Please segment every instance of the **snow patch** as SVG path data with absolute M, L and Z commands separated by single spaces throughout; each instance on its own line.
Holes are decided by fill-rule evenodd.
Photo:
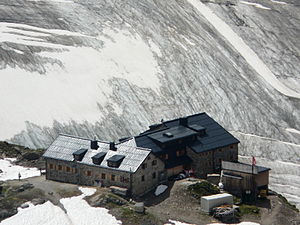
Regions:
M 96 190 L 97 189 L 93 188 L 79 187 L 79 189 L 82 193 L 84 196 L 89 196 L 93 195 L 96 191 Z
M 164 224 L 167 225 L 174 225 L 172 224 L 177 225 L 193 225 L 195 224 L 190 224 L 177 221 L 173 220 L 169 220 L 169 222 L 173 223 L 171 224 Z
M 157 196 L 163 193 L 168 187 L 167 185 L 160 185 L 156 188 L 155 193 L 156 197 Z
M 249 46 L 244 42 L 242 38 L 233 31 L 228 24 L 219 18 L 210 8 L 205 5 L 200 1 L 196 0 L 188 0 L 188 2 L 196 8 L 215 28 L 219 32 L 244 58 L 253 69 L 267 82 L 274 88 L 281 93 L 287 96 L 291 97 L 300 98 L 300 93 L 293 90 L 282 84 L 265 64 Z
M 271 8 L 266 7 L 258 3 L 254 3 L 245 1 L 240 1 L 240 3 L 249 5 L 254 6 L 257 8 L 268 10 L 271 10 Z
M 182 47 L 185 51 L 189 51 L 188 50 L 181 42 L 177 42 L 181 48 Z
M 286 131 L 293 133 L 300 134 L 300 131 L 293 128 L 286 128 Z
M 0 168 L 2 171 L 2 173 L 0 173 L 0 180 L 2 181 L 9 180 L 18 179 L 18 175 L 20 172 L 21 176 L 21 179 L 24 179 L 29 177 L 40 176 L 40 171 L 36 168 L 29 168 L 12 164 L 12 162 L 16 160 L 16 158 L 3 158 L 5 159 L 0 159 Z
M 287 5 L 287 3 L 285 2 L 273 0 L 270 0 L 271 2 L 284 5 Z
M 190 45 L 195 46 L 195 43 L 190 40 L 186 37 L 184 36 L 180 36 Z
M 60 224 L 67 225 L 118 225 L 122 224 L 121 221 L 116 220 L 116 218 L 109 214 L 107 209 L 96 207 L 98 208 L 91 207 L 83 198 L 90 195 L 94 194 L 96 190 L 93 188 L 87 188 L 79 187 L 83 194 L 79 196 L 69 198 L 65 198 L 60 200 L 67 212 L 67 214 L 60 208 L 54 205 L 49 201 L 41 205 L 34 206 L 31 204 L 29 204 L 29 208 L 23 209 L 19 208 L 17 214 L 7 219 L 3 220 L 0 224 L 3 225 L 16 225 L 14 224 L 23 225 L 62 225 Z
M 115 217 L 108 213 L 109 210 L 102 208 L 97 207 L 97 208 L 92 207 L 83 199 L 85 196 L 89 196 L 95 193 L 96 189 L 92 188 L 82 188 L 81 186 L 80 190 L 83 194 L 79 196 L 68 198 L 61 199 L 60 201 L 63 205 L 67 212 L 67 216 L 69 217 L 72 224 L 77 225 L 91 225 L 89 224 L 98 225 L 117 225 L 122 223 L 116 219 Z

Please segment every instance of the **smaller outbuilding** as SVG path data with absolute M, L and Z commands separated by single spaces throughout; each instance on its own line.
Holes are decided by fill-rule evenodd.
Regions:
M 222 205 L 233 205 L 233 197 L 232 195 L 227 193 L 222 193 L 224 194 L 218 194 L 214 195 L 206 196 L 201 197 L 201 207 L 202 211 L 207 212 L 205 213 L 210 213 L 213 208 Z
M 268 190 L 269 178 L 269 174 L 270 168 L 242 163 L 238 162 L 237 163 L 233 162 L 222 161 L 222 182 L 226 191 L 240 197 L 245 201 L 252 201 L 256 200 L 257 196 L 263 197 L 267 195 Z

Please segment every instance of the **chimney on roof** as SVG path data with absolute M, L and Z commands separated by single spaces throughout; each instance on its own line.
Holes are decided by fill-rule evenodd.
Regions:
M 110 142 L 109 145 L 109 149 L 113 151 L 116 151 L 117 149 L 116 145 L 115 147 L 115 142 Z
M 91 149 L 93 149 L 97 150 L 99 148 L 98 144 L 96 140 L 91 140 L 91 144 L 90 145 Z
M 187 117 L 183 117 L 179 119 L 179 125 L 183 126 L 187 126 L 188 124 L 188 118 Z

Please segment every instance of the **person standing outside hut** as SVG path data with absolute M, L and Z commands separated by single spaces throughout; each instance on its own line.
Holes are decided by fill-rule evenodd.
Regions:
M 18 174 L 18 179 L 20 182 L 21 175 L 20 171 Z

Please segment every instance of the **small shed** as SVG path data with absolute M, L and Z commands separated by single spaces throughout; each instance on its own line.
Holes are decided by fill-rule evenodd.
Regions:
M 232 162 L 222 161 L 222 169 L 223 173 L 222 178 L 222 182 L 224 185 L 224 189 L 230 193 L 240 197 L 245 201 L 251 201 L 255 200 L 258 195 L 262 197 L 266 195 L 268 190 L 269 178 L 269 174 L 270 168 L 237 162 L 236 163 Z
M 227 193 L 222 193 L 224 194 L 218 194 L 214 195 L 206 196 L 201 197 L 201 208 L 203 212 L 209 213 L 212 209 L 213 208 L 224 204 L 233 205 L 233 197 L 232 195 Z

